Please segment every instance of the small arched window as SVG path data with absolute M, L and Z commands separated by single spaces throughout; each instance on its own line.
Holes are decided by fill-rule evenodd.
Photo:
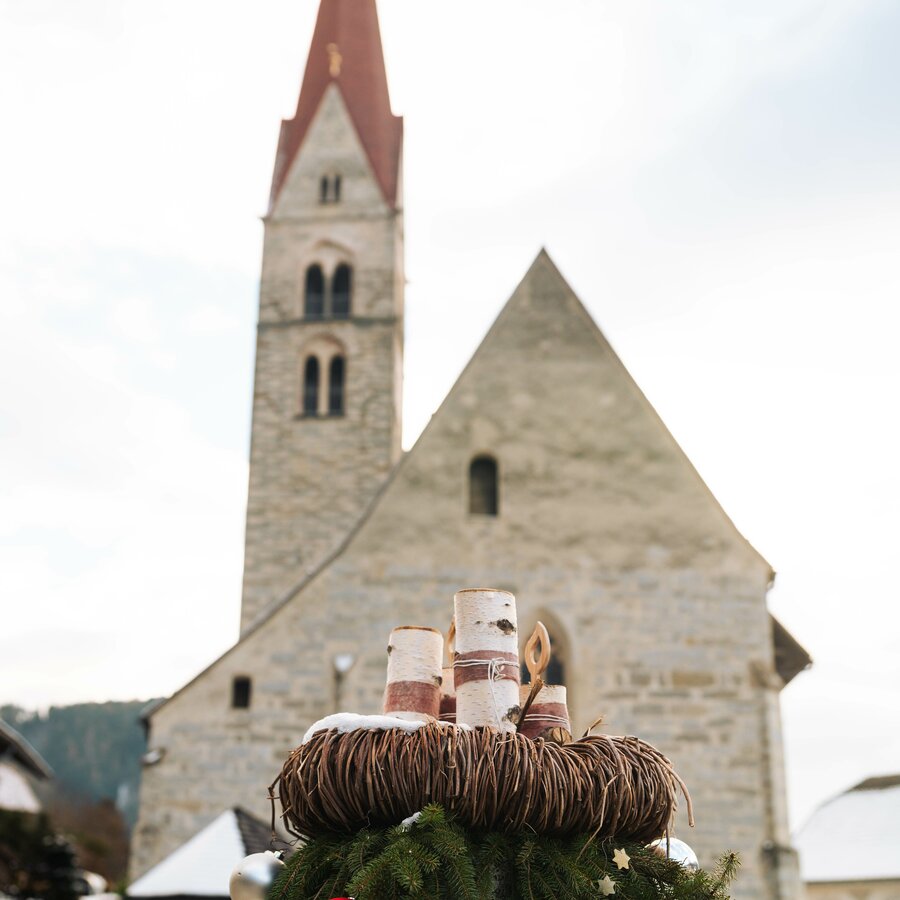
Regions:
M 306 275 L 305 285 L 304 316 L 309 319 L 322 319 L 324 312 L 325 280 L 321 267 L 317 265 L 309 266 Z
M 319 199 L 320 203 L 324 204 L 328 203 L 329 197 L 329 180 L 327 176 L 322 176 L 320 180 L 319 189 Z
M 341 199 L 342 179 L 340 175 L 335 175 L 333 183 L 333 202 L 338 203 L 342 200 Z
M 492 457 L 484 455 L 473 458 L 469 470 L 469 514 L 494 516 L 498 515 L 498 465 L 496 460 Z
M 344 357 L 336 356 L 331 360 L 329 372 L 329 415 L 336 416 L 343 415 L 344 411 L 345 362 Z
M 237 676 L 233 679 L 232 686 L 232 695 L 231 702 L 232 708 L 239 709 L 246 709 L 250 707 L 252 690 L 252 683 L 250 678 L 246 676 Z
M 318 358 L 311 356 L 306 361 L 304 368 L 303 393 L 303 414 L 309 416 L 318 415 L 319 401 L 320 367 Z
M 342 264 L 337 267 L 334 275 L 332 285 L 332 314 L 334 318 L 341 319 L 349 318 L 351 307 L 352 277 L 352 269 L 347 264 Z

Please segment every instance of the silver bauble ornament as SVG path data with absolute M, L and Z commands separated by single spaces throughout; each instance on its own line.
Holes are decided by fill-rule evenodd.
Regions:
M 253 854 L 240 861 L 231 873 L 229 884 L 229 893 L 232 900 L 265 900 L 268 891 L 285 865 L 279 854 L 268 851 Z
M 664 837 L 654 841 L 647 845 L 648 848 L 664 858 L 669 858 L 676 862 L 689 871 L 696 872 L 700 869 L 698 858 L 690 846 L 685 842 L 674 837 L 668 838 Z

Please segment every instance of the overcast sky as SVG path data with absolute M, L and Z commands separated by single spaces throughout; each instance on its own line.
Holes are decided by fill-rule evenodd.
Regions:
M 815 804 L 865 776 L 898 771 L 900 756 L 900 610 L 897 571 L 900 506 L 898 243 L 900 233 L 900 4 L 886 0 L 380 0 L 394 109 L 406 117 L 407 331 L 404 444 L 410 447 L 541 246 L 546 246 L 733 520 L 779 572 L 770 607 L 817 660 L 783 694 L 792 820 L 799 825 Z M 237 637 L 261 225 L 280 120 L 293 111 L 315 15 L 314 0 L 0 0 L 0 700 L 31 706 L 169 694 L 213 659 Z

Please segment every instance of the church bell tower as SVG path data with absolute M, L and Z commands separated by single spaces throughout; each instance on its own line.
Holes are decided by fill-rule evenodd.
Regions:
M 404 290 L 402 192 L 402 120 L 392 114 L 375 0 L 322 0 L 295 115 L 282 123 L 265 226 L 255 371 L 241 625 L 242 633 L 335 550 L 363 514 L 400 454 Z

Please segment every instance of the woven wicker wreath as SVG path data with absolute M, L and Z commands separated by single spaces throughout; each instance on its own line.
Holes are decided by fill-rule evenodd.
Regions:
M 291 753 L 271 790 L 277 791 L 287 829 L 295 836 L 310 836 L 325 832 L 351 833 L 369 825 L 394 825 L 430 803 L 439 803 L 465 827 L 513 832 L 524 828 L 542 834 L 594 833 L 598 837 L 647 842 L 662 836 L 671 827 L 679 788 L 684 794 L 691 820 L 690 796 L 669 760 L 652 746 L 634 737 L 590 736 L 564 746 L 485 728 L 467 729 L 430 723 L 412 732 L 400 730 L 319 731 Z

